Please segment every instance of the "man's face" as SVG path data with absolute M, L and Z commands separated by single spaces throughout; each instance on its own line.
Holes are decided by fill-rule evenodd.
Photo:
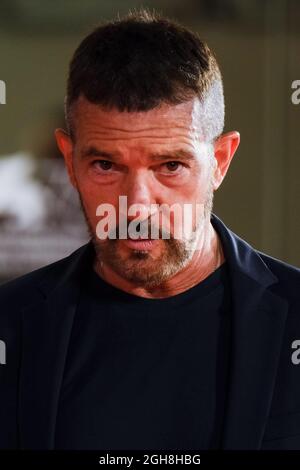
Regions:
M 198 111 L 198 99 L 174 106 L 163 104 L 158 108 L 145 112 L 120 112 L 116 110 L 107 111 L 81 97 L 76 104 L 73 115 L 75 128 L 75 137 L 73 141 L 68 137 L 63 150 L 71 180 L 77 188 L 88 225 L 96 249 L 97 257 L 122 277 L 134 283 L 148 287 L 158 285 L 178 272 L 191 261 L 210 218 L 214 187 L 213 179 L 215 164 L 212 145 L 201 141 L 201 118 Z M 154 204 L 158 207 L 163 203 L 170 207 L 175 203 L 180 205 L 189 204 L 203 208 L 202 215 L 196 219 L 194 210 L 189 234 L 181 239 L 174 238 L 174 216 L 170 221 L 170 239 L 155 239 L 150 246 L 133 247 L 131 241 L 116 238 L 101 240 L 96 236 L 96 227 L 99 221 L 96 211 L 99 204 L 108 203 L 115 208 L 119 226 L 119 196 L 126 196 L 128 209 L 132 204 L 140 204 L 147 208 Z M 126 215 L 127 223 L 133 218 Z M 177 219 L 176 225 L 184 222 Z M 152 216 L 148 216 L 149 225 Z

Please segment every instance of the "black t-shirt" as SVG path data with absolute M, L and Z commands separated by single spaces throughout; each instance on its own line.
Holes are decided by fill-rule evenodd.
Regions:
M 219 448 L 226 400 L 230 335 L 231 300 L 227 262 L 197 285 L 172 297 L 160 299 L 150 299 L 127 293 L 105 282 L 91 269 L 85 280 L 75 317 L 66 361 L 56 424 L 56 448 L 61 449 L 134 450 L 183 450 Z

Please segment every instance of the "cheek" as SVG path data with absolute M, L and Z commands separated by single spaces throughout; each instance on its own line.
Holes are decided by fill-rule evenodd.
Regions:
M 181 238 L 180 234 L 184 234 L 184 238 L 190 239 L 194 231 L 201 223 L 204 219 L 205 215 L 205 207 L 207 202 L 209 186 L 209 178 L 204 176 L 192 182 L 179 193 L 171 195 L 168 201 L 163 201 L 170 205 L 175 205 L 176 202 L 180 207 L 178 210 L 172 211 L 170 217 L 170 227 L 173 234 L 178 234 L 177 238 Z M 168 226 L 168 215 L 166 211 L 164 222 L 166 229 Z
M 181 200 L 183 200 L 191 204 L 200 203 L 204 204 L 206 200 L 209 188 L 211 187 L 211 172 L 204 171 L 192 177 L 188 183 L 183 187 L 180 193 Z
M 206 166 L 198 177 L 195 184 L 197 198 L 203 202 L 205 202 L 208 192 L 211 188 L 212 184 L 213 172 L 213 168 L 210 166 Z
M 90 178 L 88 170 L 86 167 L 78 165 L 74 167 L 74 171 L 77 183 L 77 187 L 81 197 L 86 207 L 97 207 L 101 203 L 105 202 L 106 203 L 111 202 L 113 196 L 111 188 L 101 184 L 97 183 L 92 179 Z
M 82 203 L 84 206 L 85 212 L 92 227 L 95 229 L 99 221 L 104 217 L 108 217 L 108 213 L 112 214 L 110 217 L 114 224 L 115 218 L 113 214 L 117 214 L 116 207 L 117 209 L 117 198 L 112 192 L 110 188 L 110 190 L 105 187 L 104 188 L 97 184 L 93 184 L 89 179 L 82 178 L 79 182 L 78 187 Z M 107 208 L 109 209 L 109 212 L 104 212 L 102 216 L 97 214 L 97 209 L 100 210 L 99 206 L 103 204 L 107 205 L 105 209 L 103 207 L 103 211 Z

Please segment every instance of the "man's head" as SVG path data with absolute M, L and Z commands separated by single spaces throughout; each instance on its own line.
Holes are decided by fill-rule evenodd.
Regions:
M 71 181 L 77 189 L 99 259 L 108 265 L 121 276 L 140 285 L 153 286 L 161 283 L 186 266 L 191 259 L 209 223 L 213 200 L 213 193 L 221 184 L 239 142 L 238 132 L 221 135 L 224 124 L 224 101 L 221 75 L 215 58 L 207 46 L 201 42 L 197 35 L 169 20 L 141 11 L 123 19 L 100 26 L 84 39 L 75 52 L 71 62 L 65 106 L 68 134 L 61 130 L 56 131 L 57 142 L 64 156 Z M 181 240 L 175 239 L 171 222 L 171 239 L 157 240 L 148 248 L 143 249 L 134 248 L 125 240 L 99 240 L 95 234 L 98 220 L 96 211 L 99 204 L 110 203 L 119 214 L 119 196 L 126 196 L 128 208 L 133 204 L 140 204 L 148 208 L 152 204 L 161 205 L 186 204 L 199 205 L 204 208 L 201 219 L 192 220 L 193 233 Z M 126 215 L 128 224 L 132 216 Z

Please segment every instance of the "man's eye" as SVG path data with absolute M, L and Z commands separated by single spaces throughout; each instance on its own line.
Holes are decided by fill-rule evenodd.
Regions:
M 169 171 L 174 172 L 178 169 L 179 166 L 181 166 L 183 165 L 179 162 L 175 161 L 172 161 L 168 162 L 164 164 L 167 168 Z
M 104 160 L 97 160 L 92 163 L 101 169 L 106 171 L 111 169 L 113 164 L 112 162 Z

